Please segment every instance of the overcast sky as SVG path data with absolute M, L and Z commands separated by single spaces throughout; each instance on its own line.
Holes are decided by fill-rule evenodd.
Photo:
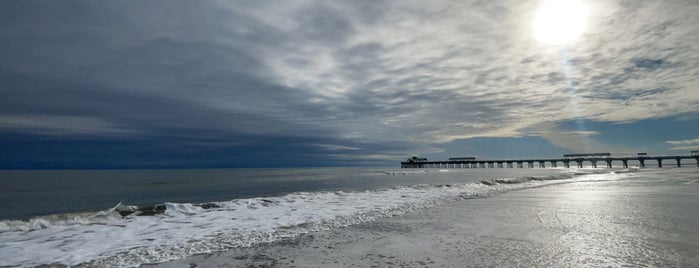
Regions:
M 422 155 L 436 160 L 458 155 L 485 158 L 548 157 L 573 152 L 611 152 L 617 154 L 683 154 L 699 149 L 699 1 L 584 0 L 589 9 L 585 32 L 575 41 L 560 47 L 543 44 L 534 37 L 532 25 L 540 1 L 511 0 L 415 1 L 66 1 L 3 0 L 0 9 L 0 168 L 252 167 L 298 166 L 394 165 L 411 155 Z

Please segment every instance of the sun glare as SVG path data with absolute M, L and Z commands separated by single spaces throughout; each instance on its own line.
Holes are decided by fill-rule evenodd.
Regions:
M 536 38 L 539 42 L 545 43 L 551 45 L 563 45 L 571 42 L 577 40 L 584 31 L 586 27 L 587 17 L 589 10 L 588 6 L 580 0 L 547 0 L 542 3 L 537 11 L 533 24 L 534 33 Z

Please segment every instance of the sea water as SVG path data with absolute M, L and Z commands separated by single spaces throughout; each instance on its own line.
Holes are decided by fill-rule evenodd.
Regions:
M 410 169 L 321 168 L 317 169 L 264 169 L 168 170 L 32 171 L 0 171 L 0 189 L 3 208 L 0 214 L 0 266 L 32 266 L 44 264 L 58 264 L 75 265 L 85 263 L 109 266 L 134 266 L 183 258 L 194 254 L 214 252 L 292 237 L 305 233 L 345 226 L 394 216 L 457 200 L 492 197 L 505 192 L 571 182 L 621 180 L 634 174 L 633 170 L 581 169 Z

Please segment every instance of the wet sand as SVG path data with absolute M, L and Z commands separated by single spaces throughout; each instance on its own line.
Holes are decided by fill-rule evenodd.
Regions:
M 512 192 L 489 198 L 458 201 L 395 217 L 333 230 L 308 234 L 295 238 L 217 253 L 197 255 L 184 259 L 153 265 L 159 267 L 480 267 L 488 266 L 505 267 L 557 267 L 622 266 L 691 267 L 699 264 L 699 177 L 697 169 L 686 169 L 684 179 L 665 179 L 662 170 L 643 172 L 637 178 L 618 181 L 596 182 L 580 182 Z

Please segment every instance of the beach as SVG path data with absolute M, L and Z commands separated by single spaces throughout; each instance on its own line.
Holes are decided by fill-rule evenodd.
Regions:
M 105 178 L 92 184 L 97 199 L 110 189 L 116 193 L 137 188 L 145 193 L 178 194 L 188 188 L 202 195 L 139 206 L 129 202 L 91 212 L 82 211 L 43 215 L 27 219 L 7 219 L 0 221 L 0 267 L 65 266 L 92 267 L 349 267 L 394 266 L 398 267 L 527 266 L 547 267 L 584 266 L 691 266 L 699 261 L 699 236 L 694 232 L 699 223 L 699 176 L 695 167 L 682 168 L 610 169 L 373 169 L 233 170 L 100 172 L 78 173 L 72 171 L 4 173 L 17 175 L 19 182 L 49 177 L 73 175 L 77 184 L 91 178 Z M 252 191 L 273 183 L 292 190 L 288 193 L 269 191 L 250 197 L 216 199 L 208 194 L 215 190 Z M 6 190 L 23 189 L 41 193 L 43 188 L 33 188 L 6 179 Z M 27 200 L 26 206 L 40 206 L 42 201 Z M 71 204 L 72 199 L 55 199 L 56 203 Z M 58 195 L 62 192 L 45 188 L 46 194 Z M 182 202 L 190 199 L 207 200 L 203 202 Z M 145 201 L 153 195 L 144 194 Z M 97 201 L 95 207 L 105 206 Z
M 642 267 L 691 267 L 699 263 L 699 234 L 695 231 L 699 223 L 699 176 L 695 168 L 645 170 L 625 179 L 606 181 L 591 180 L 513 191 L 488 198 L 459 200 L 402 215 L 330 230 L 305 234 L 298 237 L 210 254 L 201 254 L 178 260 L 145 267 L 424 267 Z

